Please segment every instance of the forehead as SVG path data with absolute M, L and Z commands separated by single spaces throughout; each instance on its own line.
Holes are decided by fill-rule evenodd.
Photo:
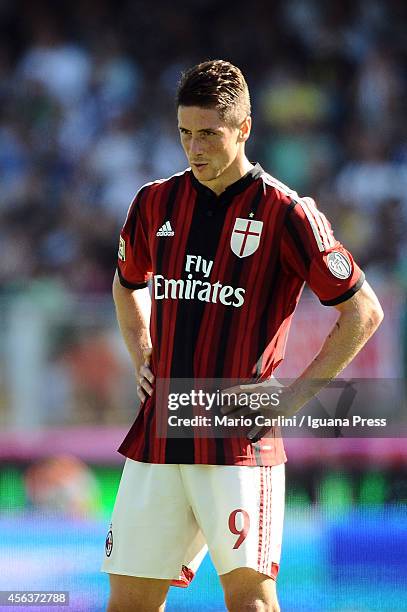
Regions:
M 190 130 L 213 129 L 219 129 L 227 127 L 225 121 L 221 119 L 217 110 L 193 106 L 178 106 L 178 126 Z

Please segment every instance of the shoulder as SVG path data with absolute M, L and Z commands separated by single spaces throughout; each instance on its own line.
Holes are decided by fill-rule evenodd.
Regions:
M 171 189 L 175 185 L 177 185 L 189 179 L 191 171 L 190 167 L 182 171 L 174 174 L 167 178 L 158 179 L 153 181 L 148 182 L 141 186 L 136 194 L 134 199 L 136 199 L 142 195 L 153 195 L 165 192 Z
M 170 192 L 173 187 L 178 188 L 181 183 L 188 180 L 191 172 L 191 168 L 188 168 L 165 179 L 159 179 L 145 183 L 138 190 L 131 201 L 127 214 L 126 221 L 132 216 L 140 214 L 143 216 L 154 209 L 154 203 L 163 195 Z
M 303 218 L 308 218 L 311 216 L 320 215 L 315 201 L 312 197 L 306 196 L 300 196 L 296 191 L 264 171 L 260 177 L 264 184 L 266 190 L 270 192 L 277 201 L 286 206 L 289 211 L 294 213 L 293 216 Z
M 259 178 L 263 183 L 265 192 L 272 198 L 279 201 L 283 204 L 290 205 L 294 207 L 297 203 L 301 203 L 302 199 L 295 190 L 294 190 L 263 170 Z

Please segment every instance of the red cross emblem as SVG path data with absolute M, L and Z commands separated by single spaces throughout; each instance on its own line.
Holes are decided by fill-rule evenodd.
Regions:
M 263 223 L 264 222 L 247 219 L 237 218 L 233 230 L 231 237 L 231 249 L 240 258 L 246 257 L 254 253 L 259 246 Z

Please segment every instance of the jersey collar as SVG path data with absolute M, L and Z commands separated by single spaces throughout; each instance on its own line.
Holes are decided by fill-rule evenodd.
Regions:
M 218 196 L 208 187 L 199 182 L 195 177 L 191 169 L 189 169 L 190 177 L 193 186 L 198 193 L 206 198 L 220 200 L 228 199 L 242 192 L 265 172 L 264 171 L 258 162 L 245 174 L 245 175 L 235 182 L 230 185 Z

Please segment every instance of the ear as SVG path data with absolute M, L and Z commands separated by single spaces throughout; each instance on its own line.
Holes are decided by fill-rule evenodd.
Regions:
M 251 130 L 252 120 L 250 116 L 247 116 L 241 124 L 239 130 L 239 142 L 243 142 L 247 141 L 250 135 Z

